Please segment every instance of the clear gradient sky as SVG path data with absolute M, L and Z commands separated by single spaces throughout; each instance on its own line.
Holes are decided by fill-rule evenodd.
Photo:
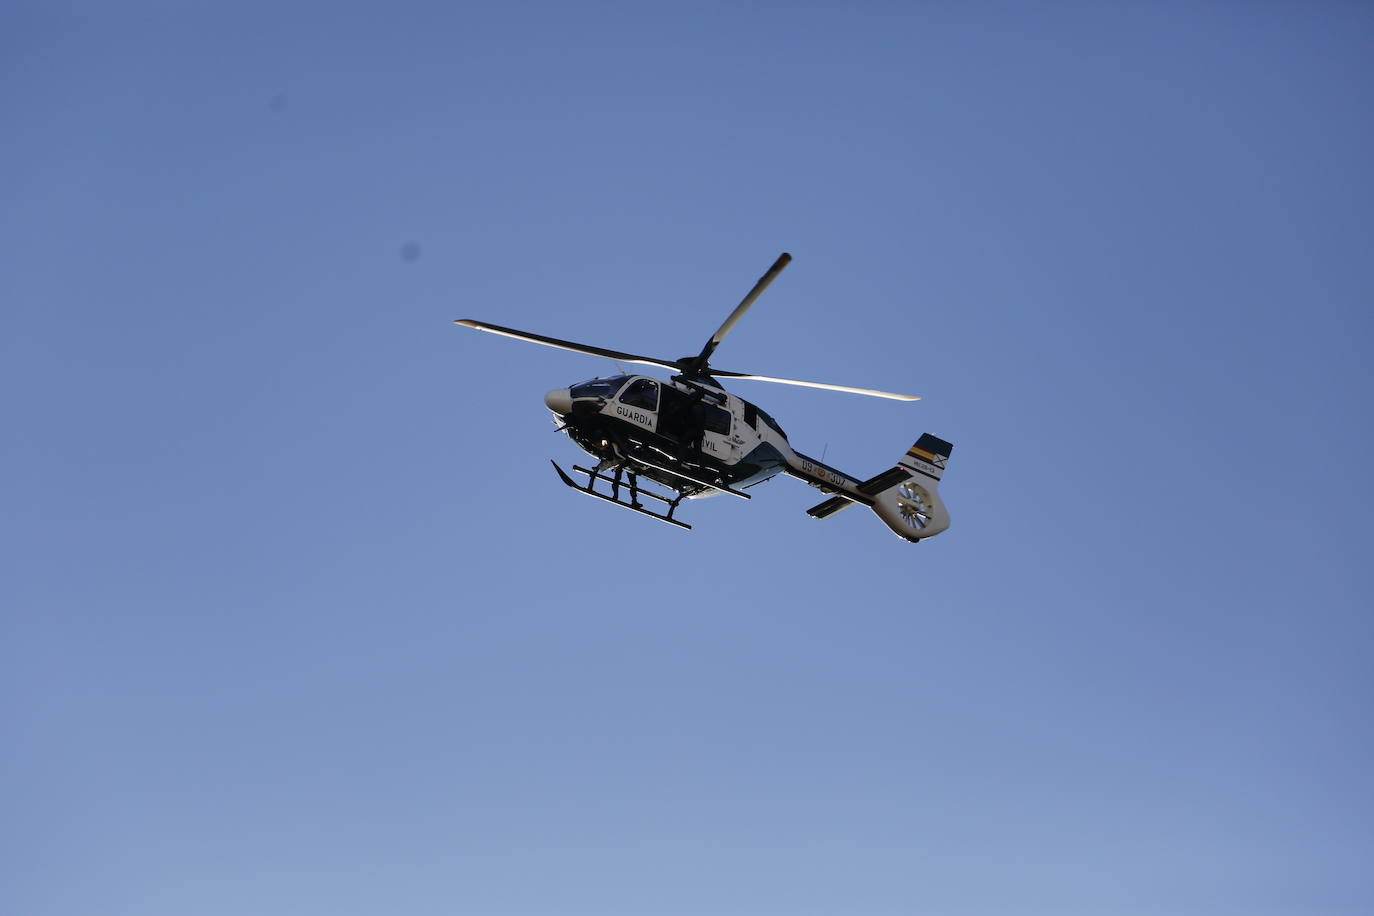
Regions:
M 1356 2 L 952 3 L 75 4 L 11 0 L 0 9 L 0 262 L 5 482 L 0 620 L 0 912 L 17 916 L 340 916 L 383 913 L 512 916 L 1366 914 L 1374 910 L 1370 500 L 1371 296 L 1374 291 L 1374 9 Z M 924 394 L 916 405 L 739 382 L 734 388 L 777 416 L 799 448 L 860 477 L 885 468 L 925 430 L 956 444 L 942 491 L 954 517 L 950 532 L 912 548 L 861 509 L 818 523 L 803 514 L 820 497 L 794 480 L 688 506 L 689 534 L 568 493 L 547 464 L 581 454 L 553 431 L 541 395 L 614 366 L 451 326 L 465 316 L 651 355 L 692 354 L 781 250 L 796 259 L 717 353 L 721 367 Z

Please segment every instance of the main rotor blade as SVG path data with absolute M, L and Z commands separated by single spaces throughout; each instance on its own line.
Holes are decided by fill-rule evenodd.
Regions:
M 802 387 L 816 388 L 903 401 L 918 401 L 921 397 L 855 387 L 756 375 L 711 369 L 710 375 L 721 378 L 730 378 L 762 381 Z
M 624 362 L 657 366 L 677 371 L 679 365 L 675 362 L 577 343 L 560 339 L 504 327 L 469 319 L 454 321 L 455 324 L 495 334 L 564 350 L 602 357 Z
M 701 353 L 685 371 L 689 375 L 705 366 L 713 352 L 748 310 L 792 259 L 789 253 L 783 252 L 742 300 L 708 341 Z

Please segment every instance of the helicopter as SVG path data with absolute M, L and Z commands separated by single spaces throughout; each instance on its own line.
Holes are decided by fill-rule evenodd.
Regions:
M 723 389 L 719 379 L 745 379 L 858 394 L 902 401 L 917 401 L 918 397 L 875 390 L 715 369 L 709 363 L 718 346 L 793 258 L 784 251 L 695 356 L 668 360 L 597 347 L 468 319 L 455 320 L 455 324 L 514 339 L 631 364 L 654 366 L 674 371 L 670 381 L 624 373 L 584 381 L 547 392 L 545 402 L 558 428 L 597 462 L 591 467 L 572 466 L 585 482 L 573 479 L 557 462 L 551 462 L 561 481 L 572 489 L 684 529 L 692 527 L 674 516 L 683 500 L 726 494 L 748 500 L 747 490 L 783 472 L 827 494 L 827 499 L 806 511 L 810 517 L 823 520 L 857 504 L 870 508 L 897 536 L 914 543 L 946 531 L 951 520 L 937 489 L 952 450 L 952 444 L 926 432 L 890 468 L 862 481 L 795 450 L 779 423 L 761 408 Z

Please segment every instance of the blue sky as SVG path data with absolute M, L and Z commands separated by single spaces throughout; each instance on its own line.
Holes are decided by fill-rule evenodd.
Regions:
M 113 6 L 14 2 L 0 12 L 0 174 L 5 422 L 2 910 L 28 914 L 821 914 L 1346 914 L 1374 907 L 1369 658 L 1369 450 L 1374 14 L 1355 3 L 976 4 L 644 4 Z M 797 447 L 859 477 L 884 469 L 924 430 L 956 444 L 942 489 L 954 527 L 914 549 L 861 510 L 813 522 L 814 491 L 784 478 L 738 500 L 689 504 L 689 534 L 568 494 L 547 464 L 579 454 L 548 423 L 543 391 L 612 370 L 607 362 L 476 334 L 448 323 L 463 316 L 668 358 L 694 352 L 781 250 L 796 259 L 717 353 L 720 367 L 924 394 L 914 405 L 740 382 L 735 389 L 779 417 Z

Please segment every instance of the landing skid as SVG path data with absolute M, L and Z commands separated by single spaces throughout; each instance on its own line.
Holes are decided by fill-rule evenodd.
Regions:
M 589 477 L 586 485 L 578 484 L 555 462 L 551 461 L 561 480 L 568 486 L 578 491 L 690 531 L 691 526 L 672 518 L 674 512 L 684 497 L 680 492 L 674 499 L 638 487 L 638 474 L 618 466 L 612 476 L 607 476 L 596 470 L 591 470 L 574 465 L 573 470 Z M 666 514 L 660 514 L 644 507 L 640 500 L 643 496 L 668 504 Z M 610 484 L 611 491 L 609 495 L 595 490 L 597 480 L 603 480 Z M 629 502 L 621 499 L 621 488 L 628 490 Z M 622 476 L 628 476 L 628 481 L 622 485 Z
M 752 498 L 750 494 L 747 494 L 720 483 L 713 483 L 703 478 L 690 475 L 647 459 L 643 455 L 644 448 L 633 452 L 627 456 L 629 460 L 643 465 L 647 467 L 703 487 L 730 494 L 747 500 Z
M 615 460 L 631 466 L 639 465 L 667 476 L 673 477 L 701 488 L 722 492 L 747 500 L 752 499 L 751 495 L 735 489 L 726 484 L 710 480 L 662 463 L 661 455 L 670 460 L 674 460 L 659 448 L 636 440 L 626 440 L 613 432 L 610 435 Z M 681 491 L 682 486 L 664 482 L 662 486 Z M 612 463 L 610 458 L 597 467 L 599 468 Z

